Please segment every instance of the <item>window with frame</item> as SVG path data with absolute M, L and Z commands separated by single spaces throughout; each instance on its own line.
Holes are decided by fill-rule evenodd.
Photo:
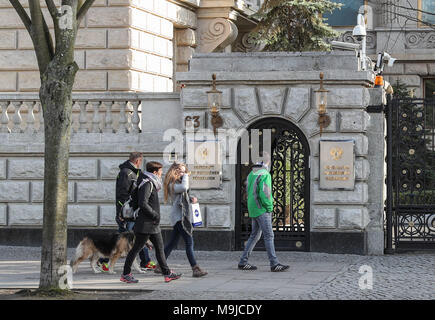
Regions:
M 435 98 L 435 78 L 426 78 L 428 79 L 424 79 L 424 94 L 425 98 Z
M 418 3 L 418 9 L 422 11 L 423 12 L 419 12 L 419 19 L 423 22 L 433 24 L 435 25 L 435 1 L 433 0 L 419 0 Z M 423 26 L 427 26 L 424 23 Z
M 324 14 L 323 17 L 327 18 L 326 23 L 334 27 L 354 27 L 357 23 L 357 18 L 358 12 L 360 7 L 364 5 L 366 1 L 364 0 L 331 0 L 332 2 L 341 3 L 344 5 L 340 9 L 336 9 L 331 13 Z

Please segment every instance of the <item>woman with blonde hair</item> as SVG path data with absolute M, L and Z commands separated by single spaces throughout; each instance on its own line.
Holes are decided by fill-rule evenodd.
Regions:
M 193 277 L 201 277 L 208 274 L 199 267 L 196 261 L 193 250 L 193 239 L 192 235 L 193 229 L 192 222 L 190 219 L 189 207 L 191 203 L 197 203 L 197 198 L 189 196 L 189 175 L 187 172 L 187 166 L 182 163 L 174 162 L 169 169 L 164 180 L 164 200 L 166 204 L 170 198 L 172 202 L 171 217 L 171 223 L 173 227 L 169 241 L 164 250 L 166 258 L 169 256 L 172 251 L 177 245 L 180 236 L 184 238 L 186 252 L 188 259 L 193 271 Z M 155 270 L 159 273 L 159 268 Z

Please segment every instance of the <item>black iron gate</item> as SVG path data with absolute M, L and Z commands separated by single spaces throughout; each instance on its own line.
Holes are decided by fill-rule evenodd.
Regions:
M 281 118 L 267 118 L 254 123 L 250 129 L 258 129 L 261 136 L 263 129 L 271 129 L 271 158 L 272 192 L 274 200 L 274 209 L 272 221 L 275 239 L 275 250 L 288 250 L 309 251 L 309 206 L 310 202 L 309 195 L 310 178 L 309 173 L 309 145 L 304 135 L 295 125 Z M 251 230 L 251 222 L 248 215 L 246 189 L 245 181 L 252 168 L 252 163 L 240 164 L 241 148 L 239 142 L 238 153 L 236 195 L 236 249 L 243 249 L 245 241 L 249 238 Z M 264 250 L 264 243 L 261 238 L 255 249 Z M 259 139 L 261 151 L 263 139 Z
M 435 249 L 435 101 L 431 99 L 422 99 L 407 98 L 390 100 L 387 107 L 387 204 L 386 208 L 387 232 L 387 244 L 386 253 L 395 250 L 408 250 Z

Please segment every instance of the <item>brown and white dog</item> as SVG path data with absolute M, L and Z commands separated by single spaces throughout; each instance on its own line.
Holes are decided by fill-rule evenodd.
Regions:
M 76 248 L 75 257 L 69 262 L 74 274 L 76 272 L 79 264 L 84 260 L 89 259 L 92 268 L 95 273 L 99 273 L 102 271 L 97 268 L 97 261 L 101 258 L 109 258 L 109 273 L 115 274 L 114 267 L 118 259 L 126 256 L 133 246 L 135 238 L 134 233 L 130 231 L 120 233 L 115 233 L 110 235 L 92 234 L 86 235 Z M 139 273 L 144 273 L 145 271 L 141 269 L 136 259 L 133 261 L 133 266 Z M 148 242 L 147 245 L 149 247 Z

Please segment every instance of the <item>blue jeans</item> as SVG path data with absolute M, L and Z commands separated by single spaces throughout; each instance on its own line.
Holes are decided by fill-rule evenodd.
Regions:
M 151 260 L 148 249 L 145 245 L 142 250 L 139 253 L 140 261 L 140 265 L 141 267 L 145 267 Z M 117 219 L 116 221 L 117 221 L 119 227 L 118 231 L 121 233 L 126 231 L 130 231 L 132 230 L 134 225 L 134 221 L 128 221 L 123 223 Z
M 264 241 L 271 267 L 276 266 L 279 262 L 276 256 L 274 244 L 274 235 L 272 227 L 272 213 L 266 212 L 260 216 L 252 219 L 252 230 L 249 238 L 247 242 L 243 253 L 240 260 L 239 265 L 243 265 L 247 263 L 248 259 L 254 248 L 257 243 L 261 237 L 262 233 L 264 234 Z
M 172 251 L 177 245 L 180 235 L 183 237 L 185 244 L 185 248 L 186 252 L 189 262 L 192 267 L 197 264 L 194 255 L 193 248 L 194 244 L 193 241 L 193 237 L 186 233 L 182 226 L 181 221 L 178 221 L 174 226 L 169 241 L 165 247 L 164 252 L 167 259 Z

